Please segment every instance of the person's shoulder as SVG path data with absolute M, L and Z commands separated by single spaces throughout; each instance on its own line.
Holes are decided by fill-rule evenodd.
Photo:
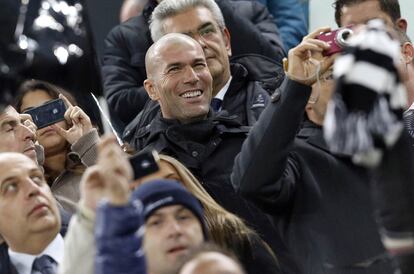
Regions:
M 147 32 L 149 28 L 148 24 L 145 19 L 142 15 L 138 15 L 131 18 L 126 21 L 115 26 L 110 30 L 106 38 L 106 40 L 118 38 L 122 36 L 139 35 L 140 33 Z
M 282 66 L 278 63 L 270 58 L 259 54 L 245 54 L 231 58 L 231 62 L 232 66 L 239 67 L 241 66 L 243 69 L 247 71 L 245 78 L 251 81 L 255 81 L 260 83 L 263 88 L 271 95 L 282 83 L 285 77 L 285 75 Z
M 14 274 L 18 274 L 16 270 L 12 264 L 8 253 L 8 247 L 6 243 L 2 243 L 1 245 L 0 243 L 0 273 Z

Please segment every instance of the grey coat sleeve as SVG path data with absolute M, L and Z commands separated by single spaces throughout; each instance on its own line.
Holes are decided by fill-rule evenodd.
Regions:
M 83 164 L 87 167 L 94 165 L 96 162 L 98 153 L 97 150 L 97 145 L 99 141 L 99 136 L 97 130 L 94 128 L 88 133 L 83 136 L 76 142 L 71 146 L 71 150 L 79 155 Z
M 105 40 L 105 44 L 103 62 L 101 70 L 103 78 L 104 92 L 110 108 L 121 121 L 124 125 L 128 124 L 139 112 L 143 107 L 149 98 L 143 86 L 143 82 L 146 78 L 144 60 L 145 53 L 149 45 L 142 41 L 147 40 L 142 37 L 139 29 L 127 31 L 122 31 L 120 25 L 110 32 Z M 142 47 L 141 52 L 131 55 L 129 44 L 134 41 L 137 43 L 136 48 Z M 142 67 L 139 70 L 138 66 Z M 127 37 L 124 35 L 130 35 Z

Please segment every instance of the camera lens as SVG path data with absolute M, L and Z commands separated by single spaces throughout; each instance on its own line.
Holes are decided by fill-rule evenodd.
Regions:
M 337 44 L 341 47 L 345 47 L 349 45 L 347 41 L 350 36 L 352 36 L 353 32 L 352 29 L 346 28 L 339 30 L 336 37 Z

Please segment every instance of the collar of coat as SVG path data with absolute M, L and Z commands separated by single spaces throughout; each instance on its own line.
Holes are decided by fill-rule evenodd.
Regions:
M 151 123 L 144 127 L 138 130 L 137 138 L 144 138 L 146 139 L 145 143 L 151 143 L 156 141 L 161 134 L 175 134 L 178 139 L 181 136 L 186 137 L 191 136 L 192 141 L 198 141 L 202 143 L 206 138 L 210 138 L 213 133 L 222 134 L 230 133 L 239 134 L 247 134 L 251 127 L 244 126 L 239 123 L 238 115 L 230 115 L 225 111 L 223 111 L 216 113 L 210 109 L 207 118 L 202 120 L 191 122 L 192 123 L 183 124 L 179 121 L 175 119 L 165 119 L 161 117 L 161 112 L 158 112 L 157 116 L 153 119 Z
M 333 154 L 330 150 L 329 149 L 323 135 L 323 127 L 314 123 L 307 118 L 305 118 L 299 131 L 296 137 L 299 139 L 305 140 L 308 143 L 331 154 Z M 349 158 L 351 155 L 338 154 L 334 154 L 337 158 L 338 157 L 345 158 Z

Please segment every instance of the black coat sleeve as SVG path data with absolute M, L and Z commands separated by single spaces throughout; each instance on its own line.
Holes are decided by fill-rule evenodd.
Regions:
M 276 25 L 272 22 L 273 19 L 265 7 L 259 3 L 252 1 L 238 1 L 216 0 L 224 16 L 226 25 L 230 32 L 231 38 L 232 55 L 234 56 L 253 53 L 263 55 L 268 57 L 275 61 L 280 62 L 285 55 L 280 37 Z
M 408 133 L 404 132 L 399 140 L 390 151 L 385 151 L 383 160 L 381 164 L 375 171 L 376 177 L 372 185 L 373 200 L 376 211 L 376 215 L 379 226 L 379 230 L 385 247 L 394 258 L 401 274 L 414 273 L 414 173 L 414 159 L 413 150 L 411 147 L 411 140 Z
M 280 97 L 279 101 L 270 103 L 264 111 L 243 144 L 240 154 L 236 158 L 231 180 L 234 187 L 241 195 L 250 200 L 265 211 L 272 214 L 283 208 L 287 203 L 291 202 L 296 183 L 300 178 L 300 167 L 296 159 L 292 148 L 295 138 L 296 133 L 301 123 L 305 107 L 309 96 L 311 92 L 311 88 L 290 80 L 286 79 L 276 93 L 280 92 L 280 96 L 273 94 L 272 99 L 274 102 L 276 97 Z
M 242 253 L 239 259 L 248 274 L 256 274 L 259 272 L 262 274 L 277 274 L 282 273 L 279 266 L 276 255 L 271 251 L 270 247 L 266 246 L 265 242 L 256 234 L 252 233 L 249 238 L 250 238 L 250 242 L 247 246 L 241 247 Z
M 125 125 L 132 121 L 144 106 L 149 98 L 142 84 L 146 78 L 145 67 L 145 54 L 150 44 L 146 35 L 146 31 L 142 32 L 138 26 L 134 26 L 138 18 L 134 18 L 129 21 L 116 27 L 110 32 L 105 40 L 105 45 L 102 70 L 104 89 L 105 95 L 111 110 L 122 122 Z

